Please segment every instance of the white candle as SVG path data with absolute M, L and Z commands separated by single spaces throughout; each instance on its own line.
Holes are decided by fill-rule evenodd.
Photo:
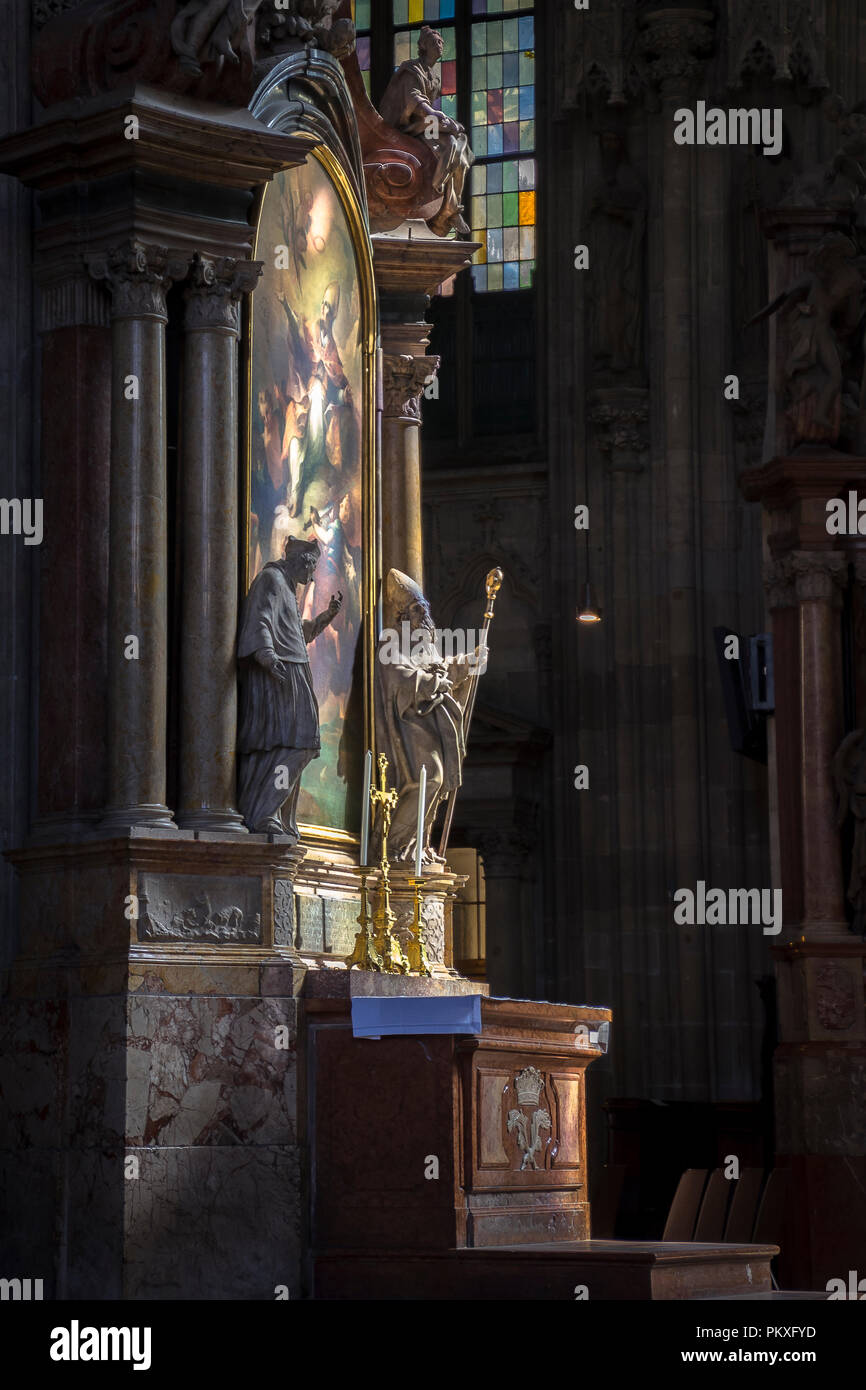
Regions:
M 373 755 L 371 750 L 367 750 L 365 758 L 363 792 L 361 814 L 361 836 L 360 863 L 362 867 L 366 867 L 368 862 L 370 808 L 370 794 L 371 788 Z
M 422 766 L 420 775 L 415 858 L 415 878 L 421 878 L 421 867 L 424 842 L 424 830 L 427 774 L 426 766 Z

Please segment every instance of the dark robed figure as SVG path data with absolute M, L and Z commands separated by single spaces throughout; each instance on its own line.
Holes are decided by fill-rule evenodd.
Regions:
M 253 582 L 242 609 L 238 647 L 240 702 L 238 746 L 238 805 L 250 831 L 287 834 L 297 838 L 296 810 L 302 772 L 320 750 L 319 716 L 306 647 L 327 627 L 341 608 L 342 593 L 332 597 L 327 609 L 309 621 L 302 621 L 295 586 L 310 583 L 320 554 L 318 543 L 288 538 L 282 560 L 267 564 Z

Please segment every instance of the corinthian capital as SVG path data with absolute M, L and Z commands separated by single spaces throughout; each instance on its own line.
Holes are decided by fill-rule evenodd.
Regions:
M 770 608 L 790 607 L 805 601 L 821 601 L 840 607 L 848 576 L 848 562 L 845 555 L 836 551 L 811 551 L 799 550 L 789 552 L 768 563 L 764 570 L 764 582 Z
M 383 381 L 384 413 L 387 418 L 421 421 L 420 396 L 426 384 L 435 376 L 440 364 L 439 356 L 413 356 L 409 354 L 383 354 Z
M 668 6 L 644 12 L 637 46 L 645 58 L 650 79 L 661 86 L 664 93 L 673 97 L 685 96 L 693 80 L 700 71 L 703 62 L 711 52 L 714 40 L 712 10 L 697 5 L 693 8 L 674 9 Z
M 149 245 L 133 240 L 105 251 L 87 255 L 86 261 L 89 272 L 94 279 L 105 282 L 111 294 L 111 318 L 154 318 L 167 322 L 166 295 L 172 283 L 185 275 L 188 267 L 187 259 L 171 255 L 166 248 Z
M 263 263 L 226 258 L 214 259 L 196 253 L 190 271 L 190 282 L 185 291 L 185 307 L 184 325 L 187 330 L 208 329 L 222 329 L 237 335 L 240 327 L 240 301 L 242 296 L 254 289 L 262 272 Z
M 788 558 L 798 601 L 818 600 L 832 603 L 835 607 L 841 604 L 843 592 L 847 582 L 848 564 L 845 555 L 834 551 L 792 551 Z

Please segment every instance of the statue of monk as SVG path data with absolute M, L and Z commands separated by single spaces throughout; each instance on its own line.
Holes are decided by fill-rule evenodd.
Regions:
M 380 115 L 389 125 L 407 134 L 426 140 L 435 152 L 437 161 L 433 182 L 434 189 L 444 195 L 441 207 L 427 225 L 434 234 L 444 237 L 452 228 L 464 237 L 471 231 L 461 214 L 463 210 L 462 196 L 466 175 L 474 160 L 464 127 L 434 107 L 441 94 L 441 78 L 434 68 L 441 58 L 444 44 L 441 34 L 424 24 L 419 34 L 417 59 L 403 62 L 391 78 L 380 105 Z
M 320 755 L 319 711 L 311 677 L 307 647 L 332 621 L 342 606 L 342 593 L 332 596 L 326 609 L 310 620 L 302 621 L 297 596 L 297 585 L 311 582 L 320 554 L 318 542 L 287 538 L 283 559 L 266 564 L 251 586 L 242 609 L 238 647 L 240 702 L 238 742 L 238 805 L 247 827 L 253 832 L 287 834 L 297 841 L 296 811 L 302 773 L 309 762 Z

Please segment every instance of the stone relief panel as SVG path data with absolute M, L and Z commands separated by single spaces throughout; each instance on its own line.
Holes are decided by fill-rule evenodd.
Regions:
M 221 944 L 230 943 L 262 943 L 260 879 L 229 876 L 203 878 L 191 875 L 141 872 L 138 884 L 138 940 L 143 941 L 183 941 Z
M 295 946 L 296 920 L 295 899 L 291 880 L 278 879 L 274 880 L 274 945 Z
M 445 916 L 443 899 L 431 897 L 422 898 L 420 915 L 423 923 L 427 955 L 431 962 L 443 962 L 445 953 Z M 396 900 L 392 899 L 392 908 L 396 917 L 395 933 L 405 951 L 412 938 L 412 926 L 414 915 L 414 907 L 412 901 Z
M 323 899 L 324 913 L 325 950 L 338 955 L 348 955 L 352 951 L 359 928 L 358 920 L 361 910 L 360 899 Z

